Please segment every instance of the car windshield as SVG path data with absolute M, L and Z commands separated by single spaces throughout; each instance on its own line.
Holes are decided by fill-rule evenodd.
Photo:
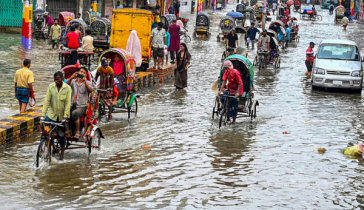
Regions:
M 322 59 L 329 59 L 348 60 L 352 60 L 359 61 L 360 59 L 359 52 L 356 46 L 355 45 L 337 44 L 322 44 L 320 48 L 318 53 L 317 58 Z

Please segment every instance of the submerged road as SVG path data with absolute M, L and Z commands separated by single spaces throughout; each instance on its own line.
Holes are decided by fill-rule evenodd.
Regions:
M 356 209 L 364 208 L 364 195 L 363 184 L 364 160 L 344 157 L 338 150 L 362 142 L 364 101 L 361 95 L 355 94 L 322 92 L 311 90 L 310 79 L 303 74 L 306 70 L 304 65 L 305 51 L 310 41 L 317 43 L 326 38 L 350 38 L 356 40 L 355 33 L 361 30 L 356 22 L 348 26 L 348 32 L 343 32 L 341 26 L 333 24 L 333 16 L 328 16 L 328 10 L 317 10 L 323 17 L 323 21 L 299 21 L 301 38 L 299 43 L 292 43 L 282 55 L 281 69 L 277 71 L 270 69 L 256 72 L 255 96 L 260 102 L 256 120 L 239 119 L 235 125 L 218 129 L 217 121 L 212 121 L 211 116 L 214 94 L 210 89 L 219 74 L 221 54 L 225 46 L 214 39 L 219 32 L 218 23 L 223 14 L 234 9 L 230 4 L 226 10 L 213 13 L 208 11 L 212 17 L 212 37 L 208 40 L 193 39 L 189 47 L 192 57 L 192 66 L 188 73 L 188 89 L 176 92 L 172 82 L 142 92 L 138 117 L 128 123 L 126 115 L 114 115 L 114 122 L 100 124 L 106 138 L 102 142 L 102 150 L 88 156 L 86 149 L 67 151 L 65 162 L 55 161 L 36 170 L 35 163 L 36 149 L 39 143 L 39 135 L 34 135 L 19 144 L 0 149 L 0 204 L 7 209 L 79 209 L 83 208 L 134 209 L 159 208 L 166 209 Z M 34 65 L 38 72 L 42 72 L 42 82 L 35 83 L 46 87 L 52 81 L 51 74 L 60 65 L 51 63 L 59 57 L 47 47 L 46 51 Z M 189 15 L 189 34 L 193 29 L 195 15 Z M 2 109 L 6 112 L 10 98 L 3 101 Z M 327 148 L 326 154 L 318 154 L 317 147 Z M 255 53 L 249 50 L 249 59 L 253 60 Z M 142 145 L 150 145 L 152 149 L 142 149 Z M 41 88 L 38 88 L 38 95 L 42 97 Z M 10 50 L 7 55 L 16 54 Z

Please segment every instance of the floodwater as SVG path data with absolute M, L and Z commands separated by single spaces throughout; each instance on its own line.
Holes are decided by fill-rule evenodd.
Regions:
M 193 60 L 189 72 L 188 89 L 176 92 L 172 82 L 141 92 L 138 117 L 128 123 L 126 115 L 115 115 L 113 122 L 100 124 L 105 138 L 102 142 L 102 149 L 88 156 L 85 149 L 67 151 L 65 162 L 54 161 L 51 165 L 44 165 L 38 170 L 35 166 L 35 155 L 40 135 L 34 135 L 17 145 L 10 145 L 0 150 L 0 203 L 4 209 L 102 209 L 310 209 L 364 209 L 364 195 L 363 184 L 364 160 L 360 158 L 348 158 L 337 151 L 351 145 L 361 143 L 363 136 L 363 98 L 358 94 L 311 91 L 310 80 L 303 74 L 306 70 L 304 65 L 305 51 L 310 41 L 318 42 L 326 38 L 338 38 L 355 37 L 360 25 L 355 23 L 349 25 L 347 32 L 343 32 L 341 26 L 333 24 L 333 16 L 329 16 L 327 10 L 317 10 L 323 17 L 323 21 L 300 21 L 300 43 L 292 43 L 282 55 L 281 69 L 277 71 L 270 69 L 256 73 L 255 96 L 259 103 L 257 120 L 241 119 L 234 125 L 218 129 L 217 121 L 210 120 L 214 96 L 210 88 L 218 76 L 221 54 L 225 45 L 216 41 L 219 19 L 234 6 L 230 6 L 225 10 L 212 14 L 212 37 L 208 40 L 193 39 L 189 47 Z M 34 69 L 37 78 L 36 89 L 40 99 L 51 79 L 51 72 L 58 68 L 57 54 L 44 45 L 35 42 L 36 48 L 32 54 L 39 60 Z M 10 59 L 14 66 L 20 56 L 13 51 L 20 51 L 14 44 L 6 53 L 5 63 Z M 11 96 L 7 95 L 5 88 L 2 83 L 1 90 L 5 98 L 2 102 L 3 109 L 13 102 Z M 6 80 L 6 85 L 12 85 L 10 73 L 0 78 Z M 188 27 L 192 32 L 194 16 L 189 14 L 190 22 Z M 326 154 L 317 154 L 318 147 L 327 148 Z M 15 39 L 10 36 L 1 35 L 0 39 Z M 142 145 L 150 145 L 152 149 L 142 149 Z M 254 52 L 250 50 L 248 57 L 252 60 Z

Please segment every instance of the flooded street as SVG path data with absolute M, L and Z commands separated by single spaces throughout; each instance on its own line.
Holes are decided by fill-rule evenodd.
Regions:
M 209 40 L 192 39 L 189 49 L 192 56 L 192 66 L 188 73 L 188 89 L 176 92 L 172 82 L 142 91 L 138 111 L 138 117 L 128 122 L 125 114 L 115 114 L 113 122 L 100 124 L 105 138 L 101 143 L 102 149 L 88 156 L 86 149 L 66 151 L 64 162 L 55 161 L 50 165 L 44 165 L 39 169 L 35 168 L 36 150 L 41 136 L 35 134 L 18 144 L 10 145 L 0 149 L 0 203 L 4 209 L 145 209 L 348 209 L 364 209 L 364 193 L 363 186 L 364 162 L 363 158 L 351 159 L 337 152 L 354 144 L 360 144 L 364 135 L 363 121 L 364 101 L 360 94 L 336 93 L 311 90 L 311 80 L 304 75 L 306 68 L 304 62 L 306 49 L 311 41 L 317 44 L 323 39 L 332 38 L 351 39 L 357 41 L 363 55 L 364 49 L 357 34 L 364 27 L 359 23 L 349 24 L 348 31 L 343 32 L 341 25 L 334 25 L 334 17 L 328 15 L 328 10 L 317 9 L 324 21 L 300 21 L 300 43 L 292 42 L 282 54 L 281 70 L 270 69 L 255 73 L 255 98 L 259 100 L 256 120 L 238 119 L 236 124 L 218 129 L 218 120 L 211 120 L 214 95 L 210 88 L 219 75 L 224 44 L 215 41 L 220 30 L 218 26 L 220 18 L 236 7 L 229 5 L 224 11 L 208 12 L 212 17 L 211 36 Z M 5 55 L 0 63 L 0 94 L 1 118 L 18 112 L 13 95 L 13 75 L 25 53 L 19 55 L 21 36 L 0 34 L 1 53 Z M 42 42 L 35 42 L 32 53 L 36 95 L 39 102 L 43 101 L 46 88 L 52 81 L 53 72 L 59 70 L 58 53 Z M 195 14 L 189 15 L 190 21 L 188 27 L 191 36 L 194 26 Z M 317 154 L 318 147 L 327 148 L 326 154 Z M 248 57 L 252 62 L 256 52 L 248 50 Z M 150 145 L 152 149 L 142 149 L 142 145 Z M 299 19 L 298 12 L 292 14 Z M 9 62 L 12 69 L 9 73 Z M 282 134 L 285 130 L 290 134 Z

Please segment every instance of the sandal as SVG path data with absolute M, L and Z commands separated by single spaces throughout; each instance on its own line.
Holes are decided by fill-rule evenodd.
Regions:
M 153 67 L 152 70 L 156 70 L 156 67 Z
M 75 134 L 74 137 L 74 138 L 79 139 L 80 137 L 80 136 L 79 132 Z
M 109 121 L 113 120 L 113 119 L 112 115 L 109 115 L 108 119 Z

